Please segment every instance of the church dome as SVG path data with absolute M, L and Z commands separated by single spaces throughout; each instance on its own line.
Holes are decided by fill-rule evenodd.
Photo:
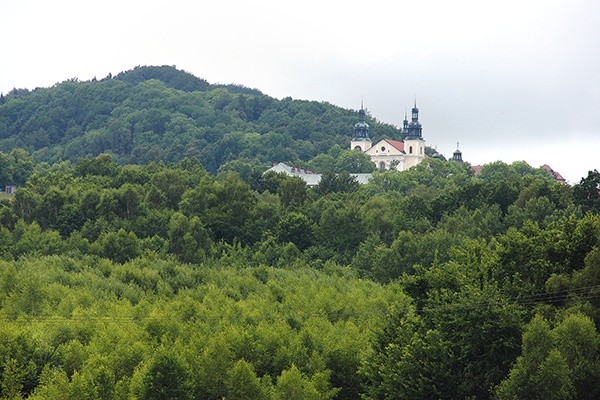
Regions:
M 366 114 L 361 103 L 361 108 L 358 113 L 359 120 L 354 126 L 354 135 L 353 140 L 369 140 L 369 126 L 366 122 Z

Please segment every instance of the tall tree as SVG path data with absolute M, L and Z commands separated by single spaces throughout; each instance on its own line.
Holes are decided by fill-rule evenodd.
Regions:
M 579 183 L 573 187 L 573 193 L 576 203 L 582 206 L 584 210 L 589 211 L 600 212 L 600 172 L 593 170 L 594 171 L 589 171 L 587 177 L 581 179 Z

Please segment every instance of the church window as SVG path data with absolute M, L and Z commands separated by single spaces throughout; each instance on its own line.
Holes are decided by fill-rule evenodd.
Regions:
M 413 154 L 413 147 L 411 146 L 409 146 L 409 154 Z
M 354 150 L 362 151 L 362 148 L 358 145 L 354 147 Z
M 382 152 L 385 152 L 386 149 L 385 146 L 382 146 L 381 149 Z
M 384 171 L 386 168 L 385 162 L 380 162 L 379 167 L 380 171 Z

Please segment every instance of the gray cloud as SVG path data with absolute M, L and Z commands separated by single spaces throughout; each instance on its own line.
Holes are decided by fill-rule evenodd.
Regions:
M 600 23 L 600 7 L 595 0 L 531 1 L 451 1 L 390 2 L 379 0 L 368 2 L 307 0 L 300 2 L 226 0 L 209 4 L 182 1 L 53 1 L 27 0 L 2 2 L 0 16 L 5 32 L 15 32 L 3 46 L 0 67 L 0 93 L 18 87 L 48 86 L 69 78 L 92 79 L 141 65 L 162 64 L 175 65 L 212 82 L 235 83 L 258 88 L 274 97 L 291 97 L 330 102 L 348 108 L 358 108 L 362 97 L 371 113 L 380 120 L 399 125 L 416 94 L 426 140 L 448 156 L 460 140 L 464 158 L 475 163 L 524 159 L 534 166 L 546 162 L 575 182 L 590 169 L 599 167 L 596 155 L 600 149 Z

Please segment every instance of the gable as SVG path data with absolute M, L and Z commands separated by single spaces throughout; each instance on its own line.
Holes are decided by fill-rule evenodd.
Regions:
M 388 139 L 383 139 L 378 142 L 366 151 L 365 153 L 371 156 L 396 156 L 405 154 L 404 147 L 404 142 L 396 141 Z

